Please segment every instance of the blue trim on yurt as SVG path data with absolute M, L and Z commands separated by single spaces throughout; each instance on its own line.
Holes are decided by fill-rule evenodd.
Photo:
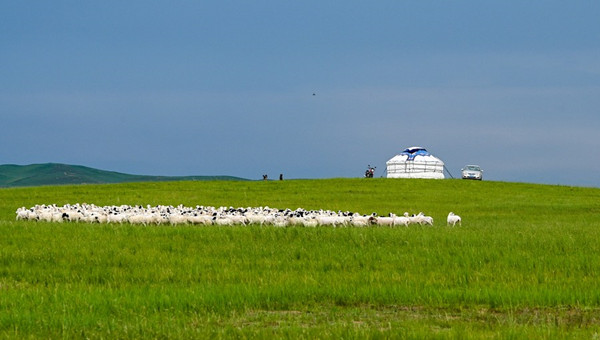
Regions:
M 429 156 L 431 155 L 426 149 L 422 148 L 407 148 L 400 154 L 408 156 L 407 160 L 411 160 L 412 161 L 417 156 Z

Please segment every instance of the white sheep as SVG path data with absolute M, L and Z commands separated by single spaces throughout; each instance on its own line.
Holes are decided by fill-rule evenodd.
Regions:
M 327 225 L 332 226 L 336 226 L 338 223 L 339 225 L 339 220 L 337 217 L 325 215 L 317 215 L 316 218 L 318 225 L 324 226 Z
M 204 215 L 200 214 L 196 214 L 194 215 L 188 216 L 188 222 L 192 224 L 195 224 L 208 225 L 212 224 L 212 216 Z
M 124 223 L 128 221 L 128 217 L 126 214 L 116 213 L 118 212 L 114 212 L 107 215 L 107 223 L 112 223 L 112 222 L 116 223 L 120 223 L 120 224 Z
M 430 216 L 425 216 L 423 212 L 419 212 L 419 214 L 415 215 L 413 215 L 410 219 L 412 224 L 413 223 L 417 223 L 421 225 L 433 225 L 433 218 Z
M 393 219 L 393 225 L 405 225 L 407 228 L 410 222 L 409 218 L 405 216 L 398 216 L 392 213 L 390 215 Z
M 226 226 L 232 226 L 234 225 L 233 221 L 229 218 L 224 216 L 214 216 L 213 219 L 213 223 L 217 225 Z
M 28 220 L 36 217 L 34 213 L 32 208 L 31 210 L 24 207 L 20 207 L 22 208 L 18 208 L 16 212 L 17 216 L 16 217 L 17 220 Z
M 407 213 L 406 211 L 404 214 L 404 217 L 408 219 L 410 225 L 411 224 L 421 224 L 421 215 L 409 215 L 408 211 Z
M 74 222 L 103 223 L 126 223 L 147 225 L 152 224 L 157 225 L 165 223 L 175 224 L 216 225 L 242 225 L 253 224 L 281 226 L 301 225 L 310 227 L 323 226 L 339 227 L 346 226 L 365 227 L 375 225 L 390 226 L 416 224 L 433 224 L 433 218 L 422 213 L 410 216 L 407 212 L 402 216 L 397 216 L 391 213 L 386 217 L 380 217 L 375 213 L 367 215 L 345 211 L 317 210 L 306 210 L 301 208 L 280 210 L 267 207 L 252 208 L 214 207 L 197 206 L 193 208 L 183 206 L 161 205 L 153 207 L 149 205 L 145 207 L 140 205 L 100 206 L 84 203 L 58 207 L 54 204 L 50 205 L 37 205 L 29 209 L 22 207 L 16 210 L 17 220 L 33 220 L 55 222 L 69 221 Z
M 187 217 L 177 213 L 174 213 L 169 215 L 169 223 L 172 225 L 180 224 L 184 224 L 188 223 L 188 219 Z
M 306 227 L 317 227 L 318 225 L 318 221 L 313 217 L 305 217 L 304 219 L 303 226 Z
M 384 226 L 394 226 L 394 218 L 392 217 L 385 217 L 381 216 L 383 217 L 377 217 L 376 222 L 377 225 Z
M 227 216 L 234 224 L 243 225 L 245 226 L 247 224 L 248 220 L 245 216 L 237 215 L 227 215 Z
M 456 215 L 452 212 L 451 211 L 448 215 L 447 220 L 447 225 L 451 225 L 454 226 L 458 223 L 460 226 L 461 224 L 461 217 L 457 215 Z
M 365 227 L 371 224 L 371 220 L 369 219 L 373 216 L 363 216 L 357 213 L 355 213 L 350 217 L 350 221 L 349 224 L 353 226 L 364 227 Z
M 141 224 L 145 226 L 147 223 L 148 219 L 146 215 L 144 214 L 136 214 L 129 216 L 129 223 L 134 224 Z
M 423 216 L 422 221 L 424 222 L 421 224 L 429 225 L 433 226 L 434 222 L 433 217 L 429 216 Z

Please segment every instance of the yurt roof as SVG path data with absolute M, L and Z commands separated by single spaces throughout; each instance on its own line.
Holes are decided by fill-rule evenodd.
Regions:
M 411 161 L 415 161 L 415 157 L 416 158 L 421 161 L 432 162 L 438 162 L 443 163 L 440 159 L 434 156 L 425 149 L 425 148 L 417 146 L 406 148 L 406 149 L 399 154 L 390 159 L 387 163 Z

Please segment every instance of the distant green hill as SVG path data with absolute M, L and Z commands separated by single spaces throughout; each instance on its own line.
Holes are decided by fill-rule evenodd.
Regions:
M 74 184 L 97 184 L 114 183 L 155 181 L 207 180 L 246 180 L 248 179 L 230 176 L 158 176 L 134 175 L 96 169 L 83 166 L 52 163 L 44 163 L 46 164 L 18 165 L 0 165 L 0 187 L 42 186 L 49 185 Z

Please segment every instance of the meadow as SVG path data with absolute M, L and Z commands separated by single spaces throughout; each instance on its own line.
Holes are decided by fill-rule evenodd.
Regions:
M 0 189 L 0 338 L 325 338 L 483 338 L 514 339 L 599 338 L 600 326 L 600 189 L 484 181 L 442 180 L 326 179 L 318 180 L 256 181 L 202 181 L 34 187 Z M 435 219 L 434 226 L 343 228 L 321 227 L 316 228 L 257 226 L 153 226 L 15 221 L 15 209 L 40 204 L 85 203 L 100 205 L 139 204 L 196 205 L 346 210 L 380 214 L 422 211 Z M 450 210 L 462 216 L 462 227 L 447 227 L 445 219 Z

